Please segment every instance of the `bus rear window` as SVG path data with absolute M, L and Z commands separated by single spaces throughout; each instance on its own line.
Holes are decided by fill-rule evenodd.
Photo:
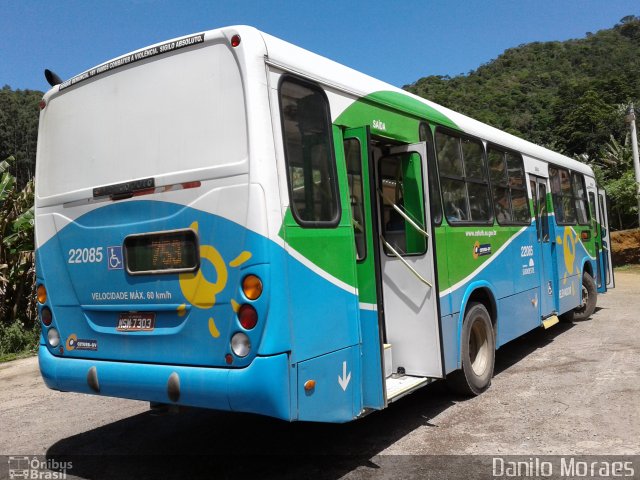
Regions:
M 80 83 L 52 96 L 42 114 L 37 163 L 37 194 L 40 198 L 138 179 L 154 177 L 158 186 L 175 180 L 158 181 L 163 176 L 199 170 L 189 178 L 200 180 L 217 177 L 214 169 L 224 167 L 226 176 L 230 173 L 246 173 L 248 154 L 244 94 L 239 69 L 228 46 L 221 44 L 208 44 L 145 60 Z

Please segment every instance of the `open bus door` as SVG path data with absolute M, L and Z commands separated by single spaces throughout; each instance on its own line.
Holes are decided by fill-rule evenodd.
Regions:
M 605 284 L 607 289 L 615 287 L 611 250 L 610 231 L 609 226 L 608 213 L 609 209 L 608 200 L 604 189 L 598 189 L 598 199 L 600 219 L 601 238 L 602 242 L 601 253 L 604 265 L 605 279 Z
M 430 213 L 429 195 L 426 189 L 428 176 L 426 142 L 390 148 L 390 154 L 377 159 L 376 165 L 380 230 L 379 242 L 387 344 L 391 343 L 394 370 L 418 377 L 443 378 L 438 305 L 439 299 L 435 276 L 435 263 Z
M 389 402 L 428 382 L 428 378 L 442 378 L 442 368 L 437 288 L 436 283 L 429 201 L 425 186 L 427 177 L 426 148 L 425 143 L 397 146 L 383 145 L 383 140 L 372 140 L 367 127 L 345 129 L 344 138 L 357 256 L 357 270 L 363 349 L 362 353 L 363 403 L 366 408 L 382 408 Z M 355 159 L 358 154 L 359 166 Z M 385 386 L 380 390 L 376 385 Z
M 543 319 L 558 311 L 553 293 L 556 289 L 556 284 L 553 262 L 553 254 L 549 228 L 548 203 L 547 197 L 548 187 L 546 178 L 529 175 L 536 222 L 537 238 L 536 260 L 538 267 L 541 288 L 540 295 L 540 314 Z
M 597 194 L 597 187 L 593 186 L 588 186 L 588 193 L 591 215 L 591 230 L 594 237 L 594 244 L 597 270 L 595 280 L 598 293 L 603 293 L 607 291 L 606 282 L 605 262 L 602 247 L 602 230 L 600 227 L 602 221 L 598 205 Z

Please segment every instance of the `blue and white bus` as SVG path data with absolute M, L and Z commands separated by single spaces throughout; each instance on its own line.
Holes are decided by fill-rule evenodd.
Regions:
M 378 409 L 439 378 L 466 394 L 477 395 L 490 386 L 496 349 L 533 329 L 592 315 L 598 295 L 613 286 L 604 194 L 587 165 L 518 138 L 249 27 L 239 25 L 178 38 L 118 57 L 53 86 L 41 103 L 36 180 L 37 302 L 43 329 L 38 358 L 45 383 L 52 389 L 149 401 L 154 404 L 194 406 L 267 415 L 290 421 L 348 422 Z

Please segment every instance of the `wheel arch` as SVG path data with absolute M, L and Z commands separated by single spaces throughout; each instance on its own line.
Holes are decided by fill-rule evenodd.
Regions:
M 482 280 L 473 282 L 467 287 L 462 299 L 458 316 L 457 329 L 457 360 L 458 368 L 461 368 L 461 340 L 462 326 L 466 312 L 470 304 L 475 302 L 482 303 L 488 311 L 494 331 L 494 337 L 497 337 L 498 321 L 498 308 L 495 291 L 492 285 L 486 281 Z
M 582 264 L 581 277 L 584 272 L 588 272 L 590 276 L 595 279 L 597 277 L 595 277 L 591 258 L 587 257 L 586 256 L 583 260 Z

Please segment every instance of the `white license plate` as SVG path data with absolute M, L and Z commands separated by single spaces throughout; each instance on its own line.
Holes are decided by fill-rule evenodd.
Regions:
M 126 312 L 120 314 L 116 330 L 119 331 L 152 331 L 155 327 L 155 313 L 143 312 Z

